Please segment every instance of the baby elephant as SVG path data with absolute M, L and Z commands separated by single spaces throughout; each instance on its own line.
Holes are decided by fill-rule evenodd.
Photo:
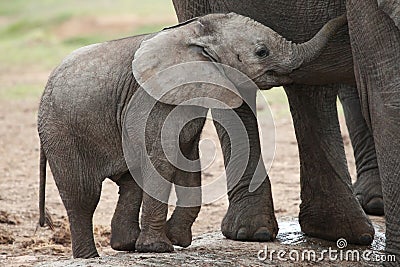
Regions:
M 41 147 L 40 190 L 40 225 L 45 223 L 44 194 L 46 161 L 48 161 L 69 219 L 74 257 L 87 258 L 98 256 L 93 237 L 92 218 L 100 197 L 102 182 L 108 177 L 119 185 L 119 199 L 111 224 L 112 229 L 111 246 L 118 250 L 136 250 L 142 252 L 168 252 L 173 250 L 172 244 L 187 246 L 191 243 L 191 227 L 200 209 L 200 177 L 198 144 L 208 108 L 235 109 L 244 103 L 239 93 L 247 87 L 230 75 L 229 66 L 245 74 L 263 89 L 292 82 L 288 76 L 293 70 L 317 57 L 330 38 L 346 21 L 345 17 L 334 19 L 322 28 L 311 41 L 298 45 L 291 43 L 267 27 L 246 17 L 231 13 L 207 15 L 164 30 L 158 33 L 138 36 L 91 45 L 74 51 L 51 74 L 41 100 L 38 117 L 38 129 Z M 192 205 L 178 205 L 167 223 L 167 202 L 172 182 L 179 186 L 197 188 L 189 201 Z M 216 79 L 221 86 L 205 82 L 196 83 L 186 82 L 178 75 L 186 70 L 195 75 Z M 179 167 L 174 162 L 185 158 L 195 166 L 192 171 Z M 139 212 L 142 202 L 141 230 L 139 226 Z M 182 197 L 177 189 L 178 204 Z

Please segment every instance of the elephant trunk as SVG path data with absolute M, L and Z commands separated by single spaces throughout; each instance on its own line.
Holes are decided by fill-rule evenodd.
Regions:
M 347 23 L 347 18 L 345 14 L 342 15 L 327 22 L 321 29 L 313 38 L 306 42 L 301 44 L 297 44 L 291 43 L 293 54 L 293 63 L 294 69 L 299 68 L 302 64 L 311 62 L 319 56 L 328 42 L 336 33 L 341 27 Z

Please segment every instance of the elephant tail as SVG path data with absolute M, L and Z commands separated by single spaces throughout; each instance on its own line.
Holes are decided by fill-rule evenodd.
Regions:
M 45 207 L 45 197 L 46 175 L 46 171 L 47 159 L 43 150 L 41 146 L 40 151 L 40 174 L 39 195 L 39 224 L 42 228 L 46 223 L 50 228 L 50 229 L 54 230 L 54 224 L 49 212 L 48 211 Z

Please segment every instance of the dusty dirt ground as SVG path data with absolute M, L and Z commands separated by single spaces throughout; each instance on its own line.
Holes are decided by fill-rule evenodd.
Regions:
M 39 265 L 44 266 L 121 265 L 137 264 L 142 265 L 201 265 L 205 266 L 216 265 L 237 265 L 290 264 L 283 261 L 261 261 L 257 259 L 257 252 L 265 247 L 263 243 L 245 243 L 226 240 L 219 232 L 220 224 L 227 207 L 226 197 L 202 207 L 199 217 L 193 227 L 194 239 L 193 245 L 186 249 L 177 249 L 173 254 L 154 254 L 120 253 L 112 250 L 109 245 L 110 225 L 111 218 L 117 199 L 117 187 L 113 182 L 106 180 L 103 187 L 102 196 L 94 217 L 96 243 L 102 258 L 94 260 L 71 260 L 70 240 L 66 218 L 66 213 L 49 170 L 46 191 L 46 204 L 56 223 L 55 231 L 45 228 L 38 228 L 38 139 L 36 131 L 36 112 L 38 103 L 38 99 L 28 100 L 1 101 L 0 108 L 0 180 L 0 266 L 26 266 Z M 290 116 L 288 114 L 275 120 L 276 130 L 276 153 L 270 172 L 276 214 L 281 228 L 278 240 L 267 245 L 270 249 L 317 248 L 331 246 L 335 248 L 335 244 L 302 237 L 296 219 L 299 209 L 299 167 L 296 141 Z M 212 168 L 204 172 L 203 177 L 206 183 L 223 171 L 222 158 L 219 151 Z M 383 219 L 374 216 L 373 220 L 379 232 L 373 249 L 382 249 L 383 237 L 382 231 Z M 352 158 L 347 133 L 343 134 L 349 158 L 349 163 L 352 174 L 354 175 L 354 162 Z M 202 138 L 217 140 L 212 124 L 208 123 Z M 271 106 L 273 113 L 288 107 L 280 104 Z M 302 262 L 304 266 L 327 263 Z M 349 266 L 367 263 L 342 262 Z M 272 127 L 261 120 L 261 127 Z M 260 107 L 261 116 L 265 107 Z M 266 155 L 265 150 L 270 149 L 264 145 L 263 149 Z
M 111 218 L 118 196 L 118 187 L 108 179 L 104 183 L 102 196 L 94 217 L 94 229 L 96 245 L 102 258 L 87 260 L 71 260 L 70 239 L 65 211 L 49 170 L 46 189 L 46 205 L 52 215 L 56 225 L 55 231 L 45 228 L 38 228 L 38 172 L 39 144 L 36 128 L 36 117 L 39 98 L 32 98 L 24 100 L 0 100 L 0 266 L 126 266 L 130 265 L 151 266 L 260 266 L 264 265 L 281 266 L 314 266 L 362 266 L 370 264 L 365 262 L 331 261 L 314 262 L 310 261 L 298 262 L 277 259 L 261 261 L 257 257 L 257 253 L 267 245 L 269 250 L 314 249 L 318 251 L 329 247 L 336 248 L 336 244 L 305 237 L 301 234 L 296 218 L 299 211 L 299 164 L 297 148 L 292 122 L 289 114 L 281 111 L 288 110 L 287 104 L 271 104 L 272 114 L 282 114 L 275 118 L 276 142 L 275 156 L 269 173 L 272 185 L 275 210 L 279 223 L 280 230 L 277 240 L 272 243 L 235 242 L 225 239 L 220 233 L 220 224 L 227 208 L 227 200 L 226 196 L 215 202 L 203 206 L 198 218 L 193 227 L 194 239 L 192 246 L 185 249 L 177 248 L 173 254 L 153 254 L 123 253 L 114 251 L 109 247 L 110 225 Z M 0 73 L 0 84 L 12 83 L 16 80 L 25 79 L 29 82 L 39 80 L 45 83 L 49 72 L 31 71 L 22 75 L 18 72 L 8 73 Z M 203 174 L 204 183 L 210 182 L 223 171 L 222 155 L 217 150 L 215 162 Z M 382 250 L 384 218 L 372 217 L 378 233 L 372 247 L 353 248 L 363 252 L 367 249 Z M 348 136 L 345 130 L 343 135 L 349 160 L 350 171 L 353 177 L 355 173 L 354 162 Z M 265 118 L 266 107 L 261 105 L 259 112 L 261 117 L 260 126 L 266 134 L 274 128 Z M 202 137 L 209 138 L 218 144 L 213 127 L 209 122 Z M 266 162 L 271 154 L 270 137 L 266 137 L 263 147 Z M 65 36 L 70 36 L 76 33 L 68 30 L 76 27 L 66 25 Z M 203 151 L 209 150 L 210 142 L 203 145 Z

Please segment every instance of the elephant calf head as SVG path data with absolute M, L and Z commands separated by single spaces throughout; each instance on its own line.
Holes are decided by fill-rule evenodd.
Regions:
M 301 44 L 294 44 L 264 25 L 249 18 L 233 13 L 227 14 L 212 14 L 190 20 L 181 24 L 165 29 L 149 39 L 143 42 L 135 54 L 133 62 L 133 73 L 137 81 L 151 95 L 162 102 L 169 104 L 177 105 L 184 102 L 209 108 L 235 108 L 241 105 L 242 101 L 237 89 L 250 78 L 262 89 L 266 89 L 280 85 L 289 84 L 293 82 L 289 75 L 292 71 L 313 60 L 319 55 L 329 40 L 336 32 L 347 21 L 344 15 L 330 21 L 308 42 Z M 204 97 L 208 99 L 214 101 L 205 101 Z

